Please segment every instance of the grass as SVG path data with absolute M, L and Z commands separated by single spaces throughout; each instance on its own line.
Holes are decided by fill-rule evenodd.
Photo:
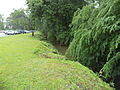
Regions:
M 107 84 L 97 77 L 97 75 L 95 74 L 87 68 L 83 66 L 77 62 L 73 62 L 68 60 L 63 56 L 56 53 L 59 53 L 49 44 L 43 41 L 38 40 L 38 39 L 33 37 L 29 34 L 23 34 L 25 35 L 20 35 L 4 37 L 0 38 L 0 90 L 76 90 L 81 90 L 85 89 L 94 90 L 111 90 L 111 89 L 108 84 Z

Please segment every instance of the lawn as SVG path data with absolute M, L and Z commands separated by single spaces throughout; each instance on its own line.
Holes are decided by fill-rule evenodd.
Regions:
M 49 44 L 34 37 L 33 37 L 29 34 L 22 34 L 24 35 L 20 35 L 4 37 L 0 38 L 0 90 L 76 90 L 86 89 L 93 90 L 111 90 L 111 89 L 108 84 L 107 84 L 97 77 L 97 75 L 92 72 L 92 71 L 78 63 L 79 62 L 74 62 L 67 60 L 66 59 L 64 56 L 57 54 L 58 53 L 54 48 L 54 47 Z

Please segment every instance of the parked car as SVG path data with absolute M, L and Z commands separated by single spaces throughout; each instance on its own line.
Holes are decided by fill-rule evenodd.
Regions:
M 31 31 L 25 30 L 23 31 L 26 33 L 31 33 Z
M 12 30 L 8 30 L 4 32 L 6 33 L 4 34 L 11 35 L 15 35 L 14 31 Z
M 18 30 L 19 33 L 24 33 L 22 34 L 27 33 L 23 30 Z
M 35 30 L 30 30 L 30 32 L 35 32 Z
M 20 34 L 19 31 L 15 30 L 17 31 L 14 31 L 14 34 Z

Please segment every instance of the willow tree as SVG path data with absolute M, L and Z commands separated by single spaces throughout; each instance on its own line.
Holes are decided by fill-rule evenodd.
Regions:
M 93 4 L 86 6 L 81 10 L 78 9 L 75 13 L 74 16 L 71 26 L 72 27 L 71 31 L 73 32 L 74 36 L 74 38 L 69 47 L 66 54 L 67 57 L 73 60 L 78 61 L 84 65 L 88 67 L 96 72 L 96 71 L 105 76 L 105 78 L 112 80 L 114 80 L 117 75 L 120 75 L 120 52 L 120 11 L 119 13 L 120 7 L 120 1 L 118 0 L 104 0 L 106 1 L 102 1 L 99 7 L 95 8 L 94 4 Z
M 34 24 L 36 29 L 40 29 L 42 32 L 44 36 L 46 36 L 47 39 L 51 39 L 53 41 L 57 41 L 61 43 L 64 43 L 65 44 L 69 42 L 70 38 L 70 33 L 69 24 L 71 23 L 74 12 L 78 9 L 76 8 L 82 8 L 85 4 L 86 6 L 86 2 L 83 0 L 27 0 L 28 5 L 31 11 L 32 17 L 33 15 Z

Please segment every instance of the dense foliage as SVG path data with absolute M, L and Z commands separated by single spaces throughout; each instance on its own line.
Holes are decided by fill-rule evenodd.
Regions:
M 36 29 L 40 29 L 45 37 L 48 39 L 53 41 L 57 41 L 62 44 L 66 44 L 69 43 L 71 38 L 70 33 L 69 24 L 71 23 L 74 12 L 78 9 L 76 8 L 82 8 L 85 4 L 86 6 L 86 2 L 83 0 L 27 0 L 28 5 L 31 11 L 33 17 L 34 23 Z
M 6 22 L 6 29 L 22 29 L 31 30 L 32 28 L 32 22 L 30 18 L 30 14 L 28 10 L 20 9 L 16 10 L 14 10 L 7 19 Z
M 86 6 L 81 10 L 79 9 L 75 12 L 73 20 L 71 25 L 72 27 L 72 31 L 74 34 L 74 38 L 68 50 L 67 51 L 66 56 L 76 61 L 80 61 L 79 62 L 95 71 L 100 71 L 100 74 L 104 75 L 106 79 L 114 80 L 116 76 L 120 75 L 120 52 L 120 11 L 119 13 L 120 7 L 120 1 L 118 0 L 102 0 L 99 5 L 95 8 L 94 4 L 89 4 L 91 5 Z

